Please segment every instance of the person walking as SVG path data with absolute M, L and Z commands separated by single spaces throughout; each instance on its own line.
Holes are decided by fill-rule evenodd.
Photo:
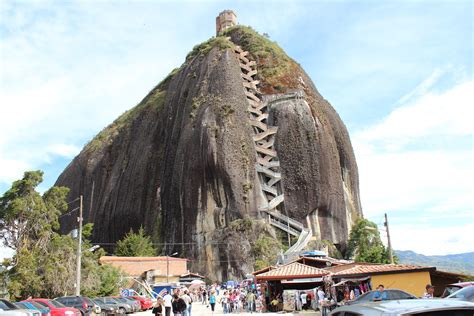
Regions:
M 181 297 L 184 301 L 186 304 L 186 309 L 184 312 L 184 316 L 191 316 L 192 302 L 193 302 L 192 298 L 189 294 L 188 290 L 185 290 L 183 295 Z
M 164 305 L 165 309 L 165 316 L 171 316 L 172 304 L 173 297 L 170 295 L 168 291 L 166 291 L 166 293 L 163 298 Z
M 174 316 L 182 316 L 184 311 L 186 310 L 186 304 L 183 299 L 178 296 L 178 294 L 174 294 L 172 304 L 172 311 L 173 309 Z
M 207 299 L 207 292 L 205 288 L 204 288 L 202 292 L 202 304 L 207 306 L 208 308 Z
M 210 291 L 209 298 L 209 303 L 211 307 L 212 314 L 214 314 L 216 301 L 216 296 L 214 291 L 212 291 L 211 293 Z
M 156 316 L 162 316 L 163 314 L 163 300 L 162 298 L 158 298 L 156 303 L 152 310 L 152 313 Z
M 253 291 L 249 291 L 246 298 L 248 311 L 251 313 L 253 313 L 255 310 L 255 299 L 256 299 L 255 295 Z
M 225 314 L 229 313 L 229 296 L 227 292 L 228 291 L 224 291 L 223 296 L 221 298 L 221 302 L 223 309 L 223 313 Z

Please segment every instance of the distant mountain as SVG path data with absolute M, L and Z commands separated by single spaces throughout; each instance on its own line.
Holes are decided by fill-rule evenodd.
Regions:
M 438 270 L 461 273 L 469 275 L 474 275 L 474 252 L 458 254 L 439 256 L 427 256 L 410 251 L 402 251 L 396 250 L 395 253 L 399 259 L 400 263 L 409 264 L 413 264 L 427 266 L 435 266 Z

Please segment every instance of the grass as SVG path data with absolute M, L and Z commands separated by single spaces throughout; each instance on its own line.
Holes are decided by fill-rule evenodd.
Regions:
M 252 59 L 257 62 L 258 73 L 258 77 L 261 82 L 260 89 L 263 94 L 286 93 L 288 90 L 300 88 L 300 84 L 299 79 L 303 74 L 301 69 L 297 63 L 289 57 L 279 45 L 265 36 L 261 35 L 250 27 L 239 25 L 227 29 L 224 33 L 225 36 L 230 36 L 234 42 L 250 53 Z
M 220 49 L 231 48 L 233 47 L 233 44 L 223 36 L 219 36 L 217 37 L 213 37 L 208 40 L 204 42 L 194 46 L 192 50 L 186 57 L 186 62 L 190 61 L 190 60 L 199 55 L 203 55 L 207 53 L 214 47 L 219 47 Z
M 85 147 L 85 151 L 93 151 L 102 147 L 104 143 L 109 143 L 126 127 L 130 126 L 143 110 L 148 109 L 152 109 L 158 113 L 163 108 L 166 91 L 159 90 L 161 84 L 152 90 L 138 105 L 119 116 L 115 121 L 105 128 L 88 143 Z

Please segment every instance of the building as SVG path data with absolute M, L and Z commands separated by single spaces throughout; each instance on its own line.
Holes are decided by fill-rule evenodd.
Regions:
M 383 284 L 387 288 L 399 289 L 415 295 L 421 297 L 425 290 L 425 286 L 431 283 L 431 273 L 437 270 L 435 267 L 427 267 L 404 264 L 383 264 L 361 263 L 352 263 L 343 265 L 329 267 L 326 270 L 332 273 L 332 277 L 335 282 L 340 284 L 344 282 L 350 282 L 356 284 L 366 282 L 371 284 L 373 291 L 379 284 Z
M 108 256 L 104 256 L 99 259 L 102 264 L 109 264 L 120 269 L 123 272 L 129 276 L 135 278 L 144 278 L 149 284 L 153 284 L 161 282 L 179 282 L 180 276 L 188 273 L 187 266 L 188 259 L 162 256 L 158 257 L 128 257 Z
M 186 286 L 191 285 L 193 282 L 194 281 L 198 280 L 199 281 L 205 282 L 205 276 L 200 275 L 196 273 L 188 273 L 181 275 L 179 279 L 179 283 Z
M 235 13 L 231 10 L 223 10 L 216 18 L 216 36 L 220 35 L 226 29 L 231 27 L 237 25 L 237 17 Z

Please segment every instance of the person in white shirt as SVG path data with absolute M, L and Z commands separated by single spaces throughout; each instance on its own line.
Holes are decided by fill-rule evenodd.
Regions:
M 163 298 L 165 309 L 165 316 L 169 316 L 171 315 L 172 303 L 173 298 L 172 297 L 169 293 L 168 290 Z
M 434 291 L 435 287 L 430 284 L 427 284 L 425 288 L 426 290 L 426 291 L 422 297 L 422 299 L 430 299 L 434 298 Z
M 184 316 L 191 316 L 192 300 L 192 299 L 189 295 L 188 291 L 186 289 L 181 297 L 184 301 L 186 304 L 186 309 L 184 312 Z
M 317 291 L 318 306 L 321 311 L 321 308 L 322 302 L 325 298 L 325 293 L 320 286 Z
M 307 305 L 307 296 L 306 292 L 302 292 L 300 296 L 302 305 L 302 309 L 306 310 L 307 308 L 306 303 Z

